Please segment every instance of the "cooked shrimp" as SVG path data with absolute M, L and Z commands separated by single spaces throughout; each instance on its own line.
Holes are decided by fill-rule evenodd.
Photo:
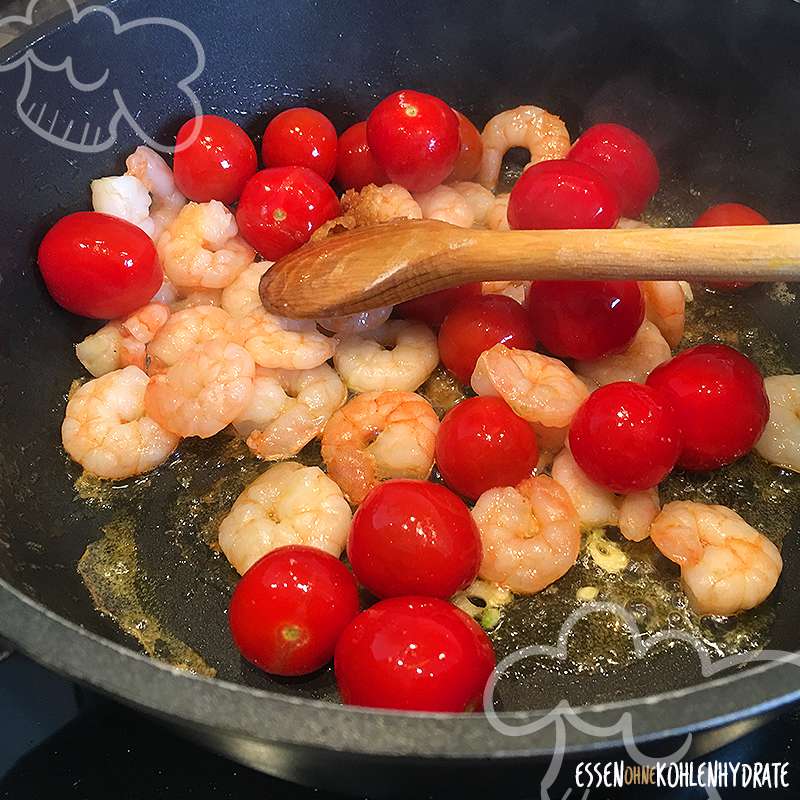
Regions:
M 157 241 L 166 228 L 170 226 L 186 203 L 186 199 L 177 189 L 172 171 L 164 159 L 151 148 L 140 146 L 126 159 L 127 175 L 135 177 L 142 183 L 152 197 L 149 217 L 153 227 L 152 238 Z
M 672 348 L 677 347 L 683 337 L 685 321 L 685 311 L 686 295 L 680 281 L 641 281 L 640 285 L 645 299 L 647 319 L 654 323 Z
M 419 322 L 400 320 L 392 320 L 362 336 L 355 334 L 346 336 L 341 340 L 334 356 L 334 365 L 349 388 L 356 392 L 383 391 L 389 390 L 414 391 L 424 382 L 438 365 L 439 357 L 436 338 L 430 328 Z
M 212 305 L 202 305 L 177 311 L 171 315 L 157 332 L 147 349 L 151 362 L 151 372 L 160 372 L 176 363 L 195 346 L 219 338 L 230 338 L 226 332 L 231 319 L 228 313 L 222 309 Z
M 152 377 L 145 393 L 145 407 L 149 415 L 165 428 L 183 437 L 196 436 L 206 438 L 214 435 L 226 427 L 243 412 L 252 398 L 255 367 L 252 357 L 243 348 L 219 338 L 194 347 L 164 373 Z
M 435 441 L 439 426 L 439 419 L 429 402 L 415 393 L 398 391 L 364 393 L 355 397 L 333 415 L 323 431 L 321 453 L 329 475 L 341 488 L 352 503 L 359 504 L 371 489 L 382 481 L 391 478 L 404 478 L 427 479 L 433 466 Z
M 528 292 L 532 283 L 528 281 L 515 282 L 511 281 L 490 281 L 482 283 L 482 294 L 501 294 L 512 298 L 521 304 L 526 302 Z
M 387 184 L 379 187 L 371 183 L 359 191 L 347 190 L 341 199 L 342 216 L 352 216 L 355 227 L 380 223 L 399 218 L 421 219 L 423 215 L 419 205 L 410 193 L 404 188 L 396 184 Z
M 493 204 L 486 215 L 485 222 L 487 227 L 491 230 L 510 230 L 507 213 L 510 196 L 510 193 L 503 193 L 495 197 Z
M 469 228 L 473 226 L 475 218 L 470 205 L 464 197 L 452 187 L 444 185 L 439 185 L 432 190 L 414 195 L 414 199 L 419 205 L 424 219 L 433 219 L 443 221 L 458 227 Z
M 200 306 L 212 306 L 221 307 L 222 301 L 222 289 L 203 289 L 195 288 L 193 289 L 184 289 L 180 292 L 180 296 L 169 305 L 173 312 Z
M 503 158 L 508 150 L 518 147 L 526 148 L 530 154 L 529 166 L 545 160 L 559 159 L 565 157 L 570 148 L 570 137 L 565 125 L 560 118 L 536 106 L 528 105 L 505 111 L 489 120 L 482 132 L 483 152 L 478 178 L 480 183 L 488 189 L 494 189 L 498 181 Z
M 177 290 L 166 277 L 164 278 L 161 286 L 154 296 L 151 298 L 151 302 L 157 303 L 161 303 L 170 307 L 179 300 L 180 296 Z
M 259 291 L 259 286 L 261 278 L 272 265 L 272 262 L 265 261 L 253 263 L 244 269 L 235 280 L 222 291 L 221 300 L 221 306 L 231 317 L 242 318 L 262 307 Z
M 163 463 L 175 449 L 180 441 L 179 437 L 160 426 L 145 410 L 145 395 L 149 380 L 148 376 L 136 367 L 130 366 L 89 381 L 77 389 L 68 402 L 62 429 L 62 443 L 68 455 L 88 472 L 102 478 L 117 480 L 148 472 Z
M 120 358 L 119 356 L 120 367 L 134 365 L 147 372 L 147 353 L 146 346 L 164 325 L 170 316 L 170 310 L 167 305 L 160 303 L 150 303 L 133 313 L 121 323 Z
M 480 355 L 471 379 L 472 389 L 479 395 L 500 396 L 521 418 L 552 428 L 562 428 L 568 425 L 579 407 L 588 394 L 588 390 L 578 377 L 561 361 L 534 352 L 508 348 L 500 343 Z
M 692 605 L 699 614 L 729 615 L 755 607 L 765 600 L 775 587 L 782 568 L 782 560 L 779 550 L 768 538 L 752 527 L 738 514 L 728 507 L 683 501 L 667 503 L 651 526 L 651 537 L 655 545 L 667 558 L 680 565 L 683 584 Z
M 459 181 L 447 185 L 460 194 L 467 203 L 472 213 L 474 220 L 474 224 L 479 226 L 485 225 L 487 216 L 495 204 L 496 199 L 493 193 L 476 182 L 466 181 Z
M 352 513 L 338 486 L 317 467 L 305 467 L 295 462 L 285 462 L 272 466 L 244 489 L 219 527 L 219 544 L 228 561 L 242 575 L 259 559 L 276 548 L 288 545 L 304 545 L 314 547 L 338 557 L 344 548 L 351 525 Z
M 123 335 L 122 326 L 119 321 L 113 321 L 108 323 L 96 332 L 87 336 L 75 346 L 76 356 L 83 366 L 95 377 L 99 377 L 119 369 Z
M 655 367 L 671 358 L 670 347 L 656 326 L 648 320 L 644 320 L 633 341 L 623 353 L 610 355 L 591 361 L 577 361 L 574 365 L 575 372 L 581 377 L 591 382 L 592 386 L 603 386 L 616 381 L 644 382 L 649 374 Z
M 163 269 L 168 279 L 177 287 L 186 289 L 199 288 L 221 289 L 231 284 L 253 261 L 256 252 L 238 235 L 238 229 L 233 214 L 220 202 L 213 200 L 207 203 L 188 203 L 159 238 L 157 246 Z
M 309 371 L 258 370 L 254 382 L 254 394 L 248 406 L 234 421 L 234 426 L 241 435 L 247 438 L 248 447 L 259 457 L 269 460 L 286 458 L 296 454 L 307 444 L 320 434 L 334 412 L 347 401 L 347 390 L 340 378 L 330 366 L 324 364 Z
M 766 427 L 755 447 L 758 453 L 769 462 L 800 473 L 800 375 L 778 375 L 765 378 L 764 384 L 770 403 L 769 419 Z
M 119 217 L 141 228 L 148 236 L 153 237 L 155 232 L 155 223 L 150 217 L 151 197 L 145 185 L 135 176 L 127 175 L 105 177 L 93 180 L 90 184 L 93 210 Z
M 318 320 L 319 325 L 326 330 L 340 334 L 360 334 L 374 329 L 384 324 L 390 317 L 394 307 L 388 306 L 345 316 Z
M 479 529 L 483 546 L 483 559 L 478 573 L 481 578 L 498 583 L 517 593 L 532 594 L 540 591 L 561 577 L 576 563 L 580 547 L 580 527 L 577 513 L 567 493 L 556 481 L 546 475 L 527 479 L 514 488 L 509 487 L 490 489 L 480 496 L 471 512 Z

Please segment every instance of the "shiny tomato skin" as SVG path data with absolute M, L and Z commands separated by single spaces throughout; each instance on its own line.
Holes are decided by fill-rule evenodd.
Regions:
M 343 132 L 338 141 L 338 156 L 336 174 L 337 182 L 345 189 L 361 190 L 365 185 L 372 184 L 380 186 L 390 182 L 383 168 L 379 165 L 371 151 L 367 139 L 367 123 L 363 121 L 355 124 Z
M 149 302 L 161 285 L 163 276 L 152 240 L 138 227 L 118 217 L 94 211 L 73 213 L 58 220 L 44 236 L 38 251 L 38 265 L 47 288 L 56 303 L 74 314 L 99 319 L 113 319 L 125 316 Z
M 462 301 L 450 311 L 441 326 L 438 338 L 440 357 L 445 367 L 464 385 L 468 385 L 478 359 L 481 353 L 500 343 L 512 348 L 530 350 L 535 349 L 536 341 L 528 313 L 517 301 L 507 296 L 487 294 Z
M 178 130 L 173 170 L 177 188 L 189 199 L 198 202 L 217 200 L 224 203 L 233 203 L 238 199 L 247 181 L 257 171 L 258 163 L 255 146 L 245 131 L 230 120 L 214 115 L 201 115 L 199 132 L 196 128 L 197 117 L 188 121 Z
M 572 146 L 567 158 L 590 166 L 603 175 L 617 191 L 620 199 L 620 208 L 622 216 L 634 218 L 639 217 L 659 187 L 660 174 L 656 158 L 645 140 L 627 127 L 613 123 L 601 123 L 588 128 Z
M 337 646 L 334 660 L 336 677 L 342 699 L 346 704 L 378 708 L 433 712 L 450 712 L 477 711 L 483 708 L 483 691 L 495 665 L 495 655 L 489 638 L 476 622 L 451 604 L 441 599 L 412 596 L 382 600 L 356 617 L 344 631 Z
M 511 229 L 569 229 L 612 228 L 617 224 L 620 214 L 618 194 L 611 184 L 596 170 L 579 162 L 561 159 L 540 162 L 525 170 L 512 189 L 509 200 L 507 216 Z
M 236 212 L 236 218 L 240 235 L 267 260 L 274 261 L 291 252 L 309 240 L 312 232 L 329 220 L 339 215 L 340 209 L 338 198 L 329 185 L 315 172 L 305 167 L 275 167 L 262 170 L 253 175 L 244 188 Z
M 337 156 L 337 133 L 331 121 L 322 113 L 310 108 L 300 107 L 285 110 L 273 118 L 266 127 L 263 137 L 261 150 L 263 163 L 267 167 L 297 166 L 306 167 L 314 171 L 326 182 L 330 182 L 336 172 Z
M 340 634 L 359 612 L 359 596 L 354 578 L 341 561 L 324 551 L 307 546 L 291 545 L 275 549 L 255 563 L 244 575 L 236 586 L 229 609 L 229 622 L 233 638 L 242 655 L 249 661 L 270 674 L 289 676 L 303 675 L 317 670 L 330 661 Z
M 563 358 L 574 358 L 580 360 L 593 360 L 609 354 L 621 352 L 631 343 L 643 321 L 645 312 L 644 299 L 638 283 L 634 281 L 540 281 L 532 284 L 528 299 L 528 307 L 534 332 L 540 344 L 554 355 Z
M 502 486 L 514 486 L 530 476 L 538 461 L 539 455 L 536 437 L 532 426 L 513 412 L 502 399 L 494 397 L 474 397 L 463 400 L 448 412 L 443 419 L 437 436 L 435 453 L 437 466 L 445 483 L 456 492 L 474 501 L 486 490 Z
M 454 109 L 459 121 L 459 127 L 460 149 L 453 169 L 448 179 L 450 181 L 472 181 L 479 170 L 483 151 L 483 144 L 480 132 L 468 118 L 460 112 Z
M 384 482 L 369 493 L 356 512 L 347 546 L 347 555 L 356 577 L 370 592 L 379 597 L 387 597 L 414 594 L 447 598 L 469 585 L 476 577 L 482 555 L 480 534 L 469 510 L 460 498 L 444 486 L 426 481 L 398 479 Z
M 652 387 L 630 382 L 616 382 L 601 387 L 592 393 L 578 410 L 570 426 L 569 439 L 570 449 L 577 464 L 589 478 L 599 485 L 618 493 L 629 493 L 656 487 L 673 469 L 681 451 L 681 434 L 677 415 L 667 395 Z
M 454 111 L 440 99 L 432 95 L 406 89 L 391 94 L 377 105 L 367 120 L 367 134 L 370 150 L 391 180 L 412 192 L 429 191 L 444 181 L 452 171 L 460 151 L 459 121 Z
M 769 403 L 760 372 L 750 359 L 727 345 L 710 344 L 694 346 L 655 368 L 646 383 L 668 395 L 677 414 L 683 437 L 683 446 L 677 465 L 685 469 L 697 471 L 715 469 L 737 460 L 751 450 L 763 431 L 769 416 Z
M 424 322 L 432 327 L 440 326 L 450 311 L 458 304 L 466 299 L 480 296 L 482 292 L 482 284 L 478 282 L 441 290 L 398 304 L 395 309 L 399 317 L 410 319 L 414 319 Z

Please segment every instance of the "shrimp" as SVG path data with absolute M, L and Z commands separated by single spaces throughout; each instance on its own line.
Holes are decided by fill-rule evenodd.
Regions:
M 185 289 L 181 292 L 179 297 L 170 304 L 170 307 L 173 312 L 201 306 L 212 306 L 221 307 L 222 301 L 222 289 L 203 289 L 195 288 L 193 289 Z
M 68 402 L 62 429 L 62 442 L 67 454 L 87 471 L 101 478 L 117 480 L 148 472 L 163 463 L 178 446 L 180 438 L 159 425 L 145 410 L 145 395 L 149 380 L 148 376 L 135 366 L 128 366 L 89 381 L 77 389 Z
M 240 574 L 244 574 L 255 562 L 276 548 L 288 545 L 304 545 L 318 548 L 338 558 L 343 550 L 351 527 L 352 513 L 338 486 L 317 467 L 305 467 L 295 462 L 284 462 L 272 466 L 245 488 L 219 526 L 219 545 L 226 558 Z
M 120 366 L 135 365 L 146 372 L 147 358 L 146 346 L 166 323 L 170 316 L 171 311 L 167 305 L 160 303 L 150 303 L 133 313 L 121 323 L 122 329 L 122 335 L 120 343 Z
M 770 405 L 769 419 L 761 437 L 755 446 L 756 451 L 767 461 L 800 473 L 800 375 L 778 375 L 765 378 L 764 383 Z
M 355 334 L 347 336 L 341 340 L 334 356 L 334 365 L 348 387 L 354 392 L 385 391 L 390 390 L 413 391 L 423 384 L 439 363 L 437 340 L 431 329 L 418 321 L 392 320 L 362 336 Z
M 394 307 L 388 306 L 341 317 L 319 319 L 318 324 L 325 330 L 341 334 L 360 334 L 383 325 L 390 317 Z
M 424 219 L 436 219 L 463 228 L 472 228 L 475 218 L 470 205 L 464 197 L 452 187 L 444 185 L 439 185 L 432 190 L 414 195 L 414 199 L 419 205 Z
M 487 216 L 494 205 L 496 199 L 493 193 L 476 182 L 466 181 L 461 181 L 448 184 L 449 188 L 455 190 L 467 203 L 472 213 L 474 221 L 473 224 L 480 226 L 485 224 Z
M 578 377 L 562 362 L 556 359 L 526 350 L 511 349 L 499 344 L 480 355 L 471 379 L 472 388 L 478 395 L 499 396 L 522 418 L 550 428 L 562 428 L 569 425 L 578 408 L 588 395 L 588 390 Z
M 333 415 L 323 431 L 321 453 L 329 475 L 342 489 L 348 499 L 358 505 L 371 489 L 384 480 L 391 478 L 427 479 L 433 466 L 435 442 L 439 426 L 439 419 L 429 402 L 419 395 L 410 392 L 387 391 L 366 393 L 354 397 Z
M 528 105 L 505 111 L 489 120 L 482 132 L 483 153 L 478 176 L 479 182 L 488 189 L 494 189 L 498 181 L 503 158 L 508 150 L 517 147 L 526 148 L 530 154 L 528 167 L 541 161 L 564 158 L 571 146 L 569 133 L 561 119 L 536 106 Z
M 231 319 L 227 312 L 220 308 L 209 305 L 202 305 L 183 309 L 172 314 L 158 331 L 148 346 L 147 351 L 150 358 L 150 373 L 161 372 L 175 364 L 195 346 L 219 338 L 231 338 L 226 334 Z
M 730 615 L 755 607 L 765 600 L 775 587 L 782 568 L 782 558 L 779 550 L 768 538 L 752 527 L 738 514 L 728 507 L 683 501 L 667 503 L 651 526 L 651 538 L 661 553 L 680 566 L 683 585 L 691 604 L 699 614 Z
M 623 353 L 608 355 L 592 361 L 578 361 L 574 363 L 575 372 L 593 386 L 599 387 L 613 382 L 624 381 L 643 383 L 654 368 L 671 358 L 671 348 L 655 325 L 648 320 L 644 320 L 630 345 Z
M 164 373 L 152 377 L 145 393 L 145 407 L 148 414 L 167 430 L 184 437 L 196 436 L 206 438 L 214 435 L 226 427 L 243 412 L 252 397 L 255 366 L 252 358 L 244 348 L 219 338 L 194 347 Z
M 321 433 L 332 414 L 347 401 L 347 390 L 340 378 L 330 366 L 324 364 L 314 369 L 306 371 L 258 370 L 254 381 L 254 394 L 246 409 L 234 421 L 234 426 L 241 435 L 247 437 L 247 446 L 258 456 L 267 460 L 276 460 L 293 456 Z
M 90 374 L 97 378 L 119 369 L 121 365 L 120 361 L 123 331 L 120 321 L 113 321 L 108 323 L 96 332 L 85 337 L 75 348 L 77 358 Z
M 155 232 L 155 224 L 150 215 L 151 197 L 145 185 L 135 176 L 126 174 L 119 176 L 109 176 L 93 180 L 90 185 L 93 210 L 121 218 L 137 226 L 152 238 Z
M 508 487 L 490 489 L 479 497 L 472 511 L 472 515 L 479 529 L 483 546 L 483 558 L 478 573 L 480 578 L 497 583 L 517 593 L 532 594 L 542 590 L 565 574 L 577 561 L 581 537 L 578 515 L 566 491 L 550 477 L 538 476 L 524 480 L 516 488 Z
M 359 191 L 351 189 L 346 191 L 341 199 L 342 216 L 353 218 L 354 227 L 358 227 L 385 222 L 399 218 L 421 219 L 423 215 L 419 204 L 406 189 L 396 184 L 387 184 L 379 187 L 370 183 Z
M 222 291 L 221 300 L 221 306 L 232 318 L 242 318 L 262 307 L 259 289 L 261 279 L 268 269 L 272 266 L 272 262 L 264 261 L 253 263 L 244 269 L 235 280 Z
M 151 148 L 140 146 L 126 159 L 127 175 L 132 176 L 139 180 L 150 194 L 152 199 L 149 217 L 153 227 L 152 238 L 157 241 L 166 228 L 171 225 L 187 202 L 185 197 L 177 189 L 172 171 L 164 159 Z
M 183 207 L 176 218 L 160 237 L 157 244 L 158 253 L 166 276 L 175 286 L 188 289 L 199 288 L 221 289 L 231 284 L 247 266 L 253 262 L 255 251 L 237 235 L 238 230 L 233 214 L 219 201 L 213 200 L 207 203 L 189 203 Z
M 677 347 L 683 337 L 685 322 L 685 313 L 686 295 L 680 281 L 641 281 L 640 285 L 645 301 L 647 319 L 656 325 L 671 348 Z
M 522 305 L 524 305 L 531 285 L 530 281 L 513 282 L 513 281 L 486 281 L 482 283 L 482 294 L 498 294 L 510 297 Z
M 510 228 L 507 215 L 510 193 L 504 193 L 496 196 L 493 204 L 487 213 L 485 219 L 486 226 L 491 230 L 509 230 Z

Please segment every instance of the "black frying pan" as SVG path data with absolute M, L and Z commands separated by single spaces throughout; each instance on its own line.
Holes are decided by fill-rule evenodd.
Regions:
M 0 118 L 4 127 L 2 212 L 4 239 L 0 270 L 0 632 L 42 663 L 180 726 L 187 734 L 247 763 L 294 780 L 361 792 L 410 793 L 412 784 L 481 789 L 524 785 L 531 759 L 548 759 L 554 745 L 554 726 L 524 737 L 505 737 L 482 717 L 383 713 L 340 707 L 329 671 L 298 681 L 274 681 L 239 661 L 228 635 L 224 614 L 233 580 L 225 565 L 175 507 L 177 467 L 129 501 L 139 572 L 132 578 L 138 596 L 162 625 L 217 670 L 217 679 L 194 676 L 142 655 L 134 640 L 96 611 L 75 565 L 114 514 L 102 498 L 86 505 L 75 500 L 75 473 L 57 447 L 65 390 L 80 368 L 68 355 L 72 344 L 95 326 L 61 312 L 48 298 L 33 266 L 35 249 L 46 228 L 63 213 L 87 207 L 90 178 L 120 172 L 123 158 L 139 141 L 129 126 L 121 122 L 116 147 L 92 154 L 75 153 L 44 142 L 19 122 L 16 105 L 24 75 L 18 70 L 0 73 Z M 123 21 L 162 14 L 190 25 L 207 51 L 205 72 L 193 83 L 206 111 L 237 118 L 257 137 L 268 113 L 303 103 L 324 109 L 340 128 L 364 116 L 377 99 L 402 85 L 434 91 L 481 123 L 498 110 L 533 101 L 564 116 L 573 135 L 596 120 L 627 123 L 651 140 L 668 180 L 659 201 L 666 210 L 674 198 L 692 214 L 703 203 L 734 199 L 756 205 L 774 222 L 800 220 L 800 153 L 795 145 L 800 124 L 800 5 L 789 0 L 753 3 L 633 0 L 611 4 L 585 0 L 431 3 L 420 0 L 366 4 L 363 0 L 205 3 L 120 0 L 110 5 Z M 783 706 L 800 695 L 800 677 L 794 666 L 753 667 L 705 681 L 690 654 L 671 649 L 607 676 L 559 679 L 523 680 L 500 698 L 510 721 L 533 719 L 559 694 L 587 706 L 583 717 L 597 724 L 612 724 L 623 709 L 631 710 L 639 742 L 666 739 L 687 731 L 706 731 Z M 166 142 L 192 110 L 173 80 L 191 71 L 193 57 L 164 28 L 117 38 L 98 25 L 74 26 L 62 18 L 38 29 L 1 54 L 8 64 L 30 43 L 51 64 L 73 55 L 79 79 L 93 81 L 105 67 L 141 127 Z M 102 126 L 116 110 L 114 96 L 102 91 L 80 96 L 56 76 L 35 73 L 22 112 L 33 101 L 73 110 L 81 120 Z M 784 546 L 785 568 L 775 599 L 770 644 L 791 651 L 798 649 L 799 572 L 794 519 Z M 753 315 L 800 361 L 795 311 L 756 289 L 748 296 Z M 567 747 L 574 754 L 619 746 L 619 735 L 590 736 L 567 725 Z M 730 502 L 742 507 L 753 488 L 746 480 L 732 488 Z M 201 448 L 188 451 L 187 461 L 206 464 L 209 485 L 217 476 Z M 150 646 L 175 661 L 174 643 L 156 636 Z

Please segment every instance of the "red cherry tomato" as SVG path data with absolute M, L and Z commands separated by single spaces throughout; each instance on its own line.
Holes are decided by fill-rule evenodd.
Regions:
M 64 217 L 54 224 L 42 240 L 38 252 L 38 264 L 48 290 L 57 303 L 74 314 L 100 319 L 112 319 L 125 316 L 148 302 L 161 286 L 163 276 L 152 240 L 138 227 L 120 218 L 97 212 L 77 212 Z
M 383 169 L 374 158 L 367 141 L 367 122 L 359 122 L 350 127 L 339 137 L 336 176 L 338 183 L 345 189 L 352 189 L 359 190 L 370 183 L 380 186 L 390 182 L 388 177 Z
M 644 139 L 628 128 L 615 123 L 595 124 L 579 137 L 568 154 L 568 159 L 588 165 L 604 176 L 619 193 L 621 214 L 627 217 L 638 218 L 658 189 L 660 178 L 659 169 L 654 154 Z
M 454 109 L 459 121 L 460 150 L 452 171 L 449 177 L 450 181 L 472 181 L 479 169 L 483 151 L 483 144 L 480 132 L 468 118 L 460 112 Z
M 745 205 L 737 203 L 724 203 L 711 207 L 701 214 L 694 222 L 694 227 L 738 226 L 743 225 L 766 225 L 770 222 L 757 211 Z M 742 281 L 728 281 L 726 282 L 708 282 L 708 286 L 716 289 L 731 290 L 746 288 L 753 286 L 754 282 Z
M 636 281 L 553 281 L 549 282 L 535 282 L 531 287 L 528 303 L 534 332 L 542 345 L 555 356 L 591 360 L 622 351 L 631 343 L 643 321 L 645 312 L 644 299 Z
M 495 665 L 495 656 L 488 635 L 469 617 L 445 600 L 412 596 L 382 600 L 358 616 L 344 631 L 336 648 L 335 671 L 340 693 L 344 702 L 352 705 L 413 711 L 456 712 L 480 710 L 483 706 L 483 691 Z
M 651 387 L 629 382 L 618 382 L 603 386 L 591 394 L 579 409 L 572 422 L 569 435 L 570 448 L 576 462 L 591 480 L 615 492 L 626 493 L 652 488 L 662 481 L 674 468 L 681 449 L 681 434 L 676 413 L 667 395 Z
M 255 563 L 240 580 L 234 592 L 229 609 L 229 623 L 234 641 L 244 657 L 255 665 L 272 674 L 288 676 L 301 675 L 315 671 L 331 660 L 340 634 L 359 612 L 359 596 L 354 578 L 344 565 L 330 554 L 316 548 L 292 545 L 275 549 Z
M 480 535 L 472 516 L 462 500 L 443 486 L 425 481 L 399 479 L 385 482 L 371 491 L 356 511 L 347 547 L 348 558 L 357 578 L 370 592 L 380 597 L 417 594 L 447 598 L 469 585 L 476 577 L 482 555 Z
M 443 182 L 453 170 L 460 148 L 458 117 L 449 106 L 437 97 L 411 90 L 401 90 L 388 96 L 375 107 L 367 121 L 367 136 L 370 149 L 391 180 L 413 192 L 428 191 Z
M 437 291 L 400 304 L 396 308 L 398 315 L 403 318 L 419 320 L 433 327 L 438 327 L 453 308 L 462 301 L 482 295 L 482 283 L 472 283 L 456 287 Z
M 236 124 L 224 118 L 212 115 L 204 115 L 187 121 L 180 129 L 176 138 L 176 150 L 174 158 L 174 177 L 178 189 L 191 200 L 198 202 L 207 202 L 215 199 L 227 204 L 238 200 L 245 184 L 258 168 L 256 149 L 246 132 Z
M 477 360 L 481 353 L 500 343 L 517 349 L 534 350 L 536 342 L 529 316 L 526 310 L 512 298 L 500 295 L 481 295 L 463 301 L 453 308 L 445 319 L 439 332 L 438 341 L 440 357 L 444 365 L 463 385 L 468 385 Z
M 501 399 L 494 397 L 474 397 L 462 401 L 447 413 L 442 421 L 436 440 L 436 462 L 443 479 L 453 490 L 474 501 L 486 490 L 500 486 L 514 486 L 530 476 L 540 457 L 533 427 L 515 414 Z
M 240 233 L 265 259 L 275 261 L 307 242 L 314 230 L 340 214 L 339 200 L 329 185 L 316 173 L 305 167 L 275 167 L 259 171 L 246 183 L 235 214 Z
M 727 345 L 700 345 L 685 351 L 655 369 L 647 379 L 647 385 L 666 393 L 676 411 L 683 436 L 683 447 L 677 465 L 690 470 L 711 470 L 733 462 L 751 450 L 763 431 L 769 416 L 769 404 L 761 374 L 750 359 Z
M 286 110 L 280 113 L 270 121 L 263 135 L 261 152 L 265 167 L 299 166 L 309 168 L 318 174 L 325 182 L 329 182 L 334 176 L 337 160 L 337 135 L 334 126 L 324 114 L 310 108 L 300 107 Z
M 579 162 L 566 160 L 550 160 L 537 163 L 525 171 L 513 187 L 510 195 L 507 216 L 511 229 L 555 229 L 612 228 L 617 224 L 620 214 L 619 199 L 613 186 L 596 170 Z

